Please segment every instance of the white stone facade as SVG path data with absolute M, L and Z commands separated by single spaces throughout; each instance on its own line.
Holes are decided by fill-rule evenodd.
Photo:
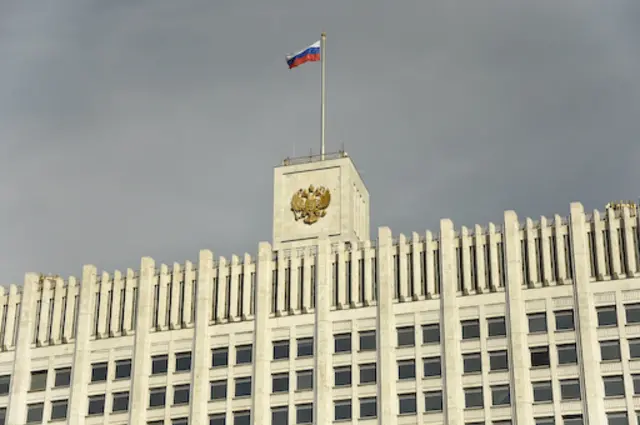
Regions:
M 139 271 L 99 273 L 93 265 L 84 266 L 82 279 L 41 278 L 36 274 L 27 274 L 23 285 L 0 290 L 0 410 L 6 425 L 31 423 L 193 425 L 277 425 L 349 423 L 367 425 L 552 425 L 640 425 L 640 216 L 627 211 L 585 214 L 580 204 L 573 203 L 568 218 L 517 221 L 515 213 L 506 211 L 502 225 L 455 230 L 451 221 L 442 219 L 439 232 L 394 237 L 388 228 L 379 228 L 376 240 L 347 244 L 321 236 L 306 246 L 275 250 L 269 243 L 260 243 L 256 257 L 215 258 L 210 251 L 201 251 L 197 264 L 156 265 L 152 259 L 143 257 Z

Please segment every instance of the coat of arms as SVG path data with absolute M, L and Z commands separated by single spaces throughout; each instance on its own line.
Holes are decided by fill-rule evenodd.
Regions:
M 307 189 L 299 189 L 293 196 L 291 202 L 291 210 L 296 221 L 301 220 L 306 224 L 310 225 L 316 223 L 320 218 L 324 217 L 331 200 L 331 196 L 330 191 L 326 188 L 321 186 L 316 188 L 312 185 Z

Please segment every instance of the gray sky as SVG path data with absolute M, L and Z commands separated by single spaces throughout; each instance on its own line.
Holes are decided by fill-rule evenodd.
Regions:
M 258 241 L 271 239 L 272 199 L 272 167 L 295 150 L 298 155 L 318 149 L 319 115 L 319 65 L 311 63 L 289 72 L 283 57 L 316 41 L 323 30 L 327 32 L 327 150 L 338 150 L 343 142 L 362 173 L 372 198 L 372 226 L 389 225 L 395 233 L 438 229 L 440 217 L 451 217 L 457 226 L 501 222 L 504 209 L 515 209 L 521 217 L 568 213 L 569 202 L 580 199 L 587 209 L 600 208 L 611 199 L 640 197 L 640 48 L 640 1 L 620 0 L 503 0 L 349 0 L 241 0 L 29 1 L 3 0 L 0 5 L 0 284 L 21 283 L 25 271 L 78 275 L 88 262 L 108 271 L 139 266 L 140 257 L 148 255 L 160 262 L 195 260 L 201 248 L 213 249 L 215 255 L 256 253 Z

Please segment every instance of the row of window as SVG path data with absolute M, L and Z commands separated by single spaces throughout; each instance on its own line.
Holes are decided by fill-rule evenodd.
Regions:
M 621 361 L 621 349 L 619 340 L 599 341 L 601 358 L 602 361 Z M 537 346 L 530 347 L 531 367 L 548 367 L 550 364 L 550 359 L 549 346 Z M 558 360 L 558 364 L 574 364 L 578 362 L 577 350 L 575 342 L 570 344 L 562 344 L 557 346 Z M 629 350 L 629 359 L 640 359 L 640 338 L 628 340 Z

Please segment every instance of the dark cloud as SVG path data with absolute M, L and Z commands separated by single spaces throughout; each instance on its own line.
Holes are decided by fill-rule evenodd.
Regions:
M 521 217 L 567 213 L 569 201 L 581 200 L 587 209 L 600 208 L 611 199 L 637 197 L 640 154 L 640 57 L 636 40 L 640 39 L 640 3 L 634 0 L 564 2 L 488 0 L 481 2 L 367 0 L 307 2 L 280 0 L 265 2 L 250 0 L 60 1 L 47 5 L 9 0 L 0 7 L 0 187 L 2 234 L 0 245 L 0 275 L 4 283 L 20 282 L 26 270 L 79 275 L 82 264 L 91 263 L 105 270 L 136 268 L 140 257 L 148 254 L 160 262 L 195 260 L 200 248 L 210 248 L 218 255 L 255 253 L 258 241 L 271 239 L 272 168 L 286 156 L 318 150 L 319 70 L 316 63 L 288 72 L 283 56 L 315 41 L 322 30 L 327 31 L 328 149 L 337 150 L 344 144 L 360 169 L 372 196 L 372 226 L 389 225 L 395 233 L 437 229 L 440 217 L 451 217 L 458 226 L 501 221 L 504 209 L 515 209 Z

